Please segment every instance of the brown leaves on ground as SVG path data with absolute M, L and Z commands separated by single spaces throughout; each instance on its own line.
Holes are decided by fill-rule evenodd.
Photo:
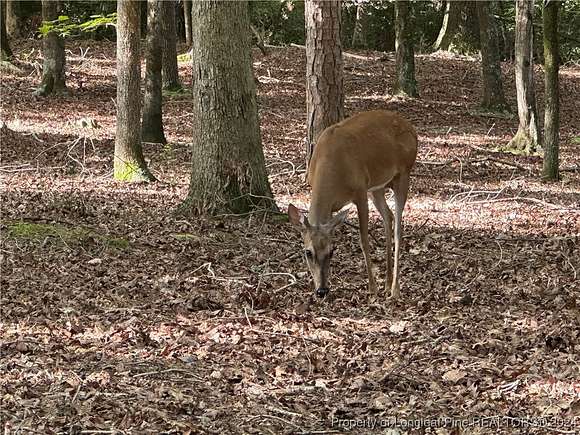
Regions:
M 284 218 L 257 213 L 241 218 L 190 219 L 173 212 L 187 194 L 189 161 L 190 96 L 169 96 L 164 107 L 169 146 L 146 144 L 145 153 L 160 184 L 127 186 L 111 180 L 115 117 L 114 43 L 91 44 L 84 56 L 75 45 L 67 57 L 69 96 L 36 99 L 31 93 L 39 78 L 34 69 L 35 50 L 19 62 L 23 75 L 4 75 L 1 85 L 3 107 L 2 152 L 2 319 L 0 325 L 0 417 L 6 433 L 299 433 L 372 432 L 398 422 L 402 433 L 547 433 L 546 425 L 571 434 L 580 427 L 580 390 L 579 196 L 580 182 L 577 171 L 564 171 L 562 183 L 546 184 L 539 181 L 541 158 L 504 155 L 492 151 L 515 133 L 517 120 L 478 115 L 479 65 L 473 59 L 420 55 L 416 61 L 422 99 L 402 99 L 389 96 L 394 75 L 393 61 L 372 53 L 345 60 L 347 112 L 384 108 L 402 111 L 420 131 L 420 150 L 406 212 L 401 276 L 403 300 L 393 305 L 369 297 L 356 229 L 346 226 L 340 229 L 331 296 L 322 302 L 313 299 L 301 254 L 299 235 Z M 307 209 L 308 189 L 303 183 L 304 53 L 299 48 L 273 49 L 267 58 L 255 53 L 262 132 L 270 178 L 281 210 L 291 201 Z M 580 71 L 577 66 L 562 68 L 562 165 L 572 169 L 579 164 Z M 384 235 L 375 211 L 372 225 L 374 266 L 384 279 Z M 408 427 L 408 420 L 446 418 L 464 419 L 475 426 L 460 430 L 454 420 L 438 420 L 448 428 L 435 430 Z M 504 68 L 509 103 L 515 108 L 512 66 Z M 186 84 L 192 75 L 184 63 L 180 70 Z

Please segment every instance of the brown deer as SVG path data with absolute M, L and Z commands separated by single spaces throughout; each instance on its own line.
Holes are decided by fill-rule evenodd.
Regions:
M 387 241 L 387 269 L 385 290 L 390 286 L 392 299 L 400 298 L 399 273 L 399 253 L 402 236 L 402 215 L 408 194 L 410 173 L 415 161 L 417 152 L 417 134 L 412 125 L 398 113 L 387 111 L 371 111 L 358 114 L 326 129 L 319 137 L 308 168 L 307 180 L 312 188 L 311 203 L 307 217 L 291 204 L 287 207 L 290 221 L 300 227 L 303 235 L 305 257 L 313 278 L 317 296 L 324 297 L 329 291 L 328 281 L 333 247 L 333 233 L 335 228 L 346 219 L 347 209 L 334 216 L 331 215 L 351 202 L 356 205 L 359 219 L 361 248 L 363 252 L 369 279 L 368 287 L 371 293 L 377 294 L 377 287 L 372 270 L 372 264 L 369 252 L 368 229 L 369 212 L 367 194 L 371 199 L 382 217 Z M 386 188 L 393 189 L 395 202 L 394 216 L 387 204 L 385 196 Z M 394 219 L 394 268 L 393 263 L 392 233 Z

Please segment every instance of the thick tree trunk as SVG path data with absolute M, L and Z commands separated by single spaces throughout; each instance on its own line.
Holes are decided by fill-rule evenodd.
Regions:
M 14 0 L 6 0 L 6 30 L 10 38 L 18 38 L 20 35 L 20 1 Z
M 462 2 L 457 0 L 447 0 L 446 2 L 444 15 L 442 25 L 436 41 L 433 46 L 434 50 L 441 50 L 448 51 L 451 44 L 454 37 L 459 23 L 461 10 L 462 6 Z
M 481 105 L 485 110 L 499 112 L 508 111 L 509 108 L 505 100 L 503 89 L 499 48 L 499 37 L 498 30 L 495 18 L 495 12 L 496 4 L 495 0 L 489 0 L 487 1 L 477 1 L 477 7 L 480 35 L 483 95 Z
M 43 66 L 43 71 L 41 84 L 35 93 L 38 95 L 43 96 L 53 93 L 67 93 L 65 81 L 65 44 L 63 38 L 59 36 L 56 32 L 50 32 L 43 38 L 43 55 L 44 59 Z M 42 0 L 42 17 L 43 21 L 52 21 L 57 19 L 59 14 L 59 6 L 58 2 L 49 0 Z
M 185 39 L 186 43 L 189 47 L 191 43 L 192 28 L 191 27 L 192 18 L 191 11 L 191 0 L 183 0 L 184 18 L 185 35 Z
M 340 32 L 341 20 L 341 0 L 307 0 L 305 4 L 306 34 L 306 94 L 307 116 L 307 152 L 306 161 L 309 162 L 315 142 L 324 129 L 342 120 L 344 115 L 343 66 Z
M 543 34 L 544 56 L 545 82 L 545 111 L 544 126 L 545 130 L 544 141 L 544 150 L 543 173 L 544 178 L 548 180 L 559 180 L 559 80 L 558 76 L 560 59 L 559 58 L 558 23 L 558 15 L 559 1 L 552 1 L 546 3 L 543 12 Z
M 394 86 L 394 93 L 401 94 L 413 97 L 418 97 L 417 83 L 415 77 L 413 30 L 411 19 L 412 15 L 410 8 L 413 5 L 407 0 L 397 0 L 395 3 L 395 26 L 396 40 L 395 44 L 396 50 L 396 80 Z
M 183 208 L 196 214 L 202 213 L 213 214 L 227 213 L 242 214 L 256 208 L 275 208 L 267 176 L 261 140 L 256 99 L 256 92 L 252 68 L 248 5 L 246 1 L 213 1 L 196 1 L 192 2 L 193 116 L 193 141 L 191 182 L 188 196 Z
M 524 154 L 529 154 L 537 151 L 541 143 L 535 95 L 533 71 L 533 31 L 532 27 L 533 11 L 533 0 L 516 0 L 515 54 L 516 58 L 515 68 L 517 99 L 518 107 L 519 127 L 517 133 L 507 146 L 513 151 Z
M 117 121 L 114 163 L 114 178 L 121 181 L 151 181 L 155 179 L 147 168 L 142 151 L 140 115 L 140 8 L 140 2 L 133 0 L 117 0 Z
M 161 21 L 163 10 L 162 0 L 148 0 L 147 36 L 145 52 L 146 63 L 145 82 L 145 90 L 142 123 L 142 140 L 146 142 L 167 143 L 164 133 L 162 117 L 162 73 L 163 39 Z
M 164 38 L 163 51 L 163 88 L 169 90 L 175 91 L 182 89 L 178 74 L 177 52 L 176 45 L 177 41 L 176 20 L 176 13 L 175 0 L 163 0 L 163 7 L 164 12 L 163 17 L 163 34 Z
M 366 25 L 368 20 L 363 3 L 358 3 L 356 7 L 356 11 L 355 22 L 352 39 L 351 43 L 352 47 L 359 48 L 365 48 L 367 44 L 366 41 Z
M 8 37 L 6 29 L 6 14 L 5 5 L 4 1 L 0 1 L 0 61 L 10 60 L 13 56 L 13 54 L 9 44 Z

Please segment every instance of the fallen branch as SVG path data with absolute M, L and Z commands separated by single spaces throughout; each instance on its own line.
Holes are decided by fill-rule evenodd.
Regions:
M 505 198 L 501 198 L 484 200 L 469 202 L 464 203 L 470 205 L 487 203 L 504 202 L 519 201 L 530 202 L 536 204 L 543 205 L 552 209 L 557 210 L 580 211 L 580 209 L 566 207 L 559 205 L 547 202 L 536 198 L 522 197 L 509 197 Z
M 354 54 L 343 51 L 342 54 L 344 57 L 351 58 L 359 60 L 371 61 L 375 61 L 379 59 L 376 57 L 370 57 L 359 55 Z M 290 46 L 296 48 L 306 49 L 307 48 L 303 45 L 292 43 L 291 42 Z

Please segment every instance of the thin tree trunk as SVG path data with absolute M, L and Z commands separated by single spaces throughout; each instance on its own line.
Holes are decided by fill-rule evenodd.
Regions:
M 18 38 L 20 35 L 20 1 L 12 0 L 6 0 L 6 30 L 10 38 Z
M 508 148 L 515 152 L 526 154 L 534 153 L 541 145 L 539 126 L 536 104 L 533 71 L 533 31 L 532 27 L 533 11 L 533 0 L 516 0 L 515 54 L 516 58 L 515 68 L 517 99 L 518 107 L 519 127 L 517 132 L 508 145 Z
M 256 99 L 256 92 L 252 68 L 248 5 L 246 1 L 196 1 L 192 2 L 193 122 L 192 171 L 188 198 L 182 207 L 189 212 L 211 214 L 228 213 L 243 214 L 255 208 L 275 208 L 267 176 L 261 141 Z
M 446 2 L 444 15 L 442 25 L 436 41 L 433 46 L 434 50 L 441 50 L 448 51 L 455 34 L 458 26 L 462 4 L 462 2 L 457 0 L 447 0 Z
M 341 0 L 307 0 L 305 4 L 306 34 L 306 95 L 307 117 L 307 146 L 306 161 L 309 162 L 317 138 L 326 128 L 342 120 L 344 115 L 343 64 L 340 33 L 341 19 Z
M 417 83 L 415 77 L 414 49 L 413 36 L 413 27 L 411 21 L 412 14 L 410 10 L 411 4 L 408 0 L 395 0 L 395 27 L 396 39 L 395 43 L 396 51 L 396 79 L 393 91 L 397 94 L 401 94 L 413 97 L 418 97 Z
M 141 138 L 140 109 L 140 36 L 141 5 L 139 1 L 131 0 L 117 0 L 117 120 L 114 162 L 114 178 L 121 181 L 151 181 L 155 179 L 148 169 L 143 156 Z
M 182 89 L 178 74 L 177 52 L 176 45 L 177 41 L 176 22 L 176 15 L 175 0 L 163 0 L 163 7 L 164 11 L 163 20 L 163 34 L 164 38 L 163 53 L 163 88 L 169 90 L 175 91 Z
M 161 22 L 163 9 L 162 0 L 148 0 L 147 36 L 145 52 L 146 63 L 145 82 L 145 89 L 142 124 L 142 138 L 144 142 L 167 143 L 164 133 L 162 117 L 162 72 L 163 40 Z
M 13 54 L 9 44 L 8 37 L 6 29 L 6 20 L 5 18 L 6 14 L 5 5 L 4 1 L 0 1 L 0 61 L 10 60 L 13 56 Z
M 192 32 L 191 23 L 192 18 L 191 11 L 191 0 L 183 0 L 184 17 L 185 37 L 186 43 L 188 47 L 191 45 L 191 40 Z
M 479 21 L 480 37 L 483 93 L 482 98 L 481 105 L 485 110 L 497 112 L 510 111 L 505 99 L 503 88 L 499 47 L 499 37 L 498 30 L 495 18 L 496 4 L 495 0 L 481 1 L 476 2 Z
M 42 81 L 39 87 L 35 92 L 36 95 L 45 96 L 52 93 L 67 93 L 65 81 L 65 46 L 64 39 L 55 32 L 50 32 L 43 38 L 43 58 L 44 56 Z M 42 0 L 42 15 L 43 21 L 52 21 L 57 19 L 59 14 L 59 7 L 58 2 L 49 0 Z
M 356 13 L 355 22 L 352 39 L 351 43 L 352 47 L 361 47 L 363 48 L 367 46 L 366 39 L 366 28 L 367 18 L 363 3 L 358 3 L 356 7 Z
M 560 59 L 559 58 L 558 21 L 558 10 L 560 1 L 546 1 L 543 11 L 543 34 L 544 56 L 545 82 L 545 111 L 544 126 L 545 130 L 544 143 L 544 150 L 543 173 L 544 178 L 548 180 L 559 180 L 559 80 L 558 76 Z

